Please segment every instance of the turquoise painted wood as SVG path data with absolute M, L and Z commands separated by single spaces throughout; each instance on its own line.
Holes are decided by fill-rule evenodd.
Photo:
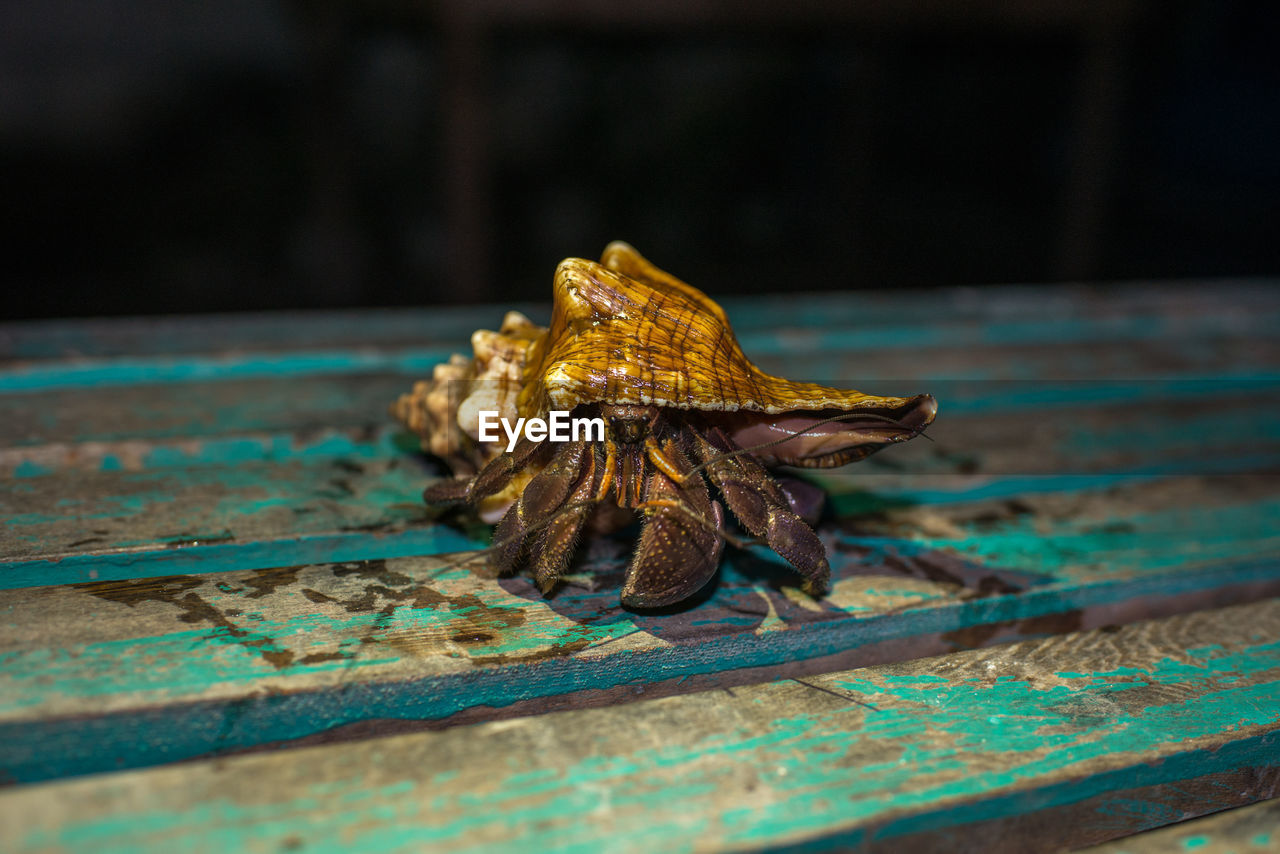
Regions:
M 52 389 L 0 395 L 0 470 L 13 475 L 0 489 L 0 587 L 144 577 L 160 562 L 175 561 L 174 571 L 194 572 L 298 564 L 323 559 L 331 546 L 352 559 L 350 530 L 378 531 L 370 559 L 463 548 L 475 541 L 425 532 L 412 523 L 429 519 L 415 497 L 419 484 L 440 473 L 411 454 L 412 441 L 386 423 L 385 404 L 412 381 L 409 375 L 386 373 L 247 380 L 220 375 L 206 364 L 214 381 Z M 1120 369 L 1106 353 L 1129 352 L 1129 344 L 1087 348 L 1088 363 L 1067 360 L 1084 378 L 1064 376 L 1064 352 L 1041 346 L 1040 382 L 990 378 L 992 366 L 1029 364 L 1003 348 L 857 353 L 862 375 L 887 376 L 904 359 L 972 375 L 971 380 L 907 379 L 858 383 L 887 391 L 930 388 L 950 413 L 931 432 L 932 444 L 918 443 L 822 478 L 835 491 L 859 490 L 872 474 L 897 468 L 916 473 L 1039 476 L 1027 489 L 1052 488 L 1065 475 L 1192 475 L 1280 468 L 1280 377 L 1244 357 L 1269 354 L 1270 339 L 1235 339 L 1229 347 L 1214 340 L 1211 359 L 1189 375 L 1159 376 L 1155 365 L 1166 371 L 1190 345 L 1186 339 L 1165 343 L 1155 362 L 1126 380 L 1104 375 Z M 888 488 L 888 496 L 917 501 L 923 493 L 972 495 L 972 482 L 946 486 Z M 1215 334 L 1221 320 L 1204 315 L 1205 335 Z M 181 557 L 163 553 L 177 544 L 186 546 Z
M 1083 341 L 1233 338 L 1272 331 L 1280 312 L 1275 301 L 1276 280 L 1109 284 L 1100 286 L 1017 287 L 920 291 L 908 295 L 863 291 L 852 297 L 791 292 L 785 299 L 713 296 L 724 306 L 744 343 L 757 331 L 774 348 L 790 353 L 828 346 L 827 329 L 861 349 L 904 348 L 961 343 L 1060 345 Z M 514 305 L 334 312 L 278 313 L 98 320 L 94 319 L 8 323 L 0 329 L 0 363 L 17 370 L 30 363 L 118 357 L 175 356 L 196 354 L 361 349 L 394 350 L 436 345 L 462 348 L 474 328 L 496 328 L 504 311 L 514 308 L 544 322 L 549 311 L 544 303 Z
M 436 516 L 418 499 L 422 486 L 441 474 L 406 448 L 411 444 L 388 427 L 368 426 L 343 431 L 320 428 L 303 436 L 245 434 L 199 440 L 80 443 L 15 450 L 15 475 L 0 485 L 0 588 L 146 577 L 165 564 L 175 573 L 260 568 L 325 560 L 329 548 L 342 549 L 343 560 L 450 551 L 482 545 L 482 532 L 465 535 L 435 523 Z M 1187 404 L 1165 401 L 1075 407 L 1046 425 L 1044 410 L 993 407 L 989 411 L 954 414 L 929 443 L 897 449 L 862 466 L 816 476 L 834 496 L 841 516 L 887 503 L 942 503 L 1140 481 L 1147 475 L 1193 476 L 1280 468 L 1280 403 L 1258 403 L 1267 389 L 1193 404 L 1212 411 L 1197 416 L 1180 411 Z M 911 476 L 887 475 L 892 466 L 903 466 Z M 1022 437 L 1037 435 L 1034 449 Z
M 173 761 L 433 729 L 444 739 L 481 720 L 500 728 L 545 711 L 595 706 L 609 720 L 631 700 L 706 691 L 711 699 L 779 678 L 817 679 L 836 671 L 1193 611 L 1280 595 L 1280 298 L 1271 283 L 939 291 L 925 299 L 876 294 L 725 301 L 747 353 L 772 372 L 892 394 L 933 391 L 943 410 L 930 437 L 816 478 L 830 493 L 831 516 L 819 530 L 833 558 L 832 595 L 816 603 L 794 589 L 795 577 L 767 550 L 732 551 L 708 596 L 671 615 L 632 614 L 616 603 L 629 536 L 593 540 L 560 593 L 545 601 L 524 578 L 494 580 L 464 558 L 488 539 L 486 527 L 447 521 L 419 501 L 421 488 L 440 473 L 386 417 L 386 404 L 452 350 L 465 350 L 471 328 L 498 325 L 502 308 L 0 325 L 0 781 L 27 785 L 103 771 L 122 773 Z M 1173 798 L 1156 779 L 1141 798 Z
M 464 728 L 34 786 L 0 794 L 0 842 L 8 851 L 518 851 L 871 850 L 956 850 L 950 836 L 995 852 L 1082 845 L 1166 823 L 1169 813 L 1137 806 L 1157 792 L 1175 793 L 1169 806 L 1191 816 L 1272 796 L 1280 772 L 1280 600 L 906 663 L 596 709 L 549 714 Z
M 825 531 L 836 569 L 831 594 L 817 604 L 793 588 L 797 581 L 772 553 L 760 550 L 730 556 L 710 597 L 680 613 L 654 617 L 627 612 L 616 601 L 628 544 L 620 539 L 597 542 L 586 566 L 552 600 L 544 600 L 525 578 L 496 582 L 466 567 L 444 568 L 438 558 L 363 559 L 270 569 L 82 583 L 64 587 L 0 592 L 0 649 L 8 650 L 0 676 L 0 764 L 9 779 L 25 781 L 151 764 L 318 736 L 337 727 L 394 728 L 393 721 L 457 722 L 516 714 L 596 693 L 668 693 L 701 685 L 734 685 L 783 672 L 808 673 L 1191 609 L 1210 602 L 1280 593 L 1280 490 L 1271 478 L 1234 477 L 1149 482 L 1017 498 L 1026 505 L 1012 510 L 1005 499 L 887 508 L 859 534 Z M 69 625 L 49 633 L 50 613 L 65 615 Z

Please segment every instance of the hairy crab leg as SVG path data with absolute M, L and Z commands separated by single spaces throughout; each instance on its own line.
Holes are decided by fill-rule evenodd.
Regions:
M 631 479 L 632 457 L 628 448 L 624 448 L 619 462 L 620 470 L 616 488 L 618 505 L 624 507 L 630 506 L 628 502 L 628 488 Z
M 580 535 L 597 502 L 604 468 L 600 459 L 601 449 L 593 444 L 587 448 L 581 471 L 564 504 L 547 522 L 538 541 L 538 552 L 533 571 L 535 582 L 544 596 L 549 594 L 570 562 Z
M 464 501 L 473 504 L 504 489 L 518 472 L 549 453 L 553 447 L 547 443 L 537 443 L 523 437 L 510 454 L 500 455 L 491 460 L 473 477 L 463 480 L 443 480 L 432 484 L 424 490 L 424 500 L 428 503 L 455 503 Z
M 447 478 L 431 483 L 423 492 L 423 499 L 428 504 L 455 504 L 467 501 L 474 478 L 463 479 Z
M 788 498 L 769 473 L 749 454 L 725 455 L 735 449 L 734 443 L 718 429 L 709 434 L 716 442 L 694 433 L 708 476 L 721 492 L 729 508 L 742 525 L 755 536 L 764 538 L 771 548 L 795 567 L 805 578 L 804 589 L 812 595 L 820 595 L 829 584 L 830 570 L 824 546 L 811 527 L 792 510 Z
M 551 443 L 534 441 L 523 436 L 510 453 L 502 454 L 478 473 L 473 481 L 471 501 L 474 501 L 504 489 L 516 474 L 536 463 L 547 461 L 556 447 Z
M 678 484 L 682 484 L 687 475 L 680 471 L 674 462 L 667 457 L 659 446 L 657 441 L 652 435 L 645 439 L 644 448 L 649 461 L 669 478 Z
M 606 457 L 603 464 L 603 471 L 599 488 L 595 496 L 597 500 L 603 500 L 607 495 L 614 482 L 617 463 L 617 447 L 611 438 L 605 440 Z
M 715 575 L 723 545 L 720 529 L 724 518 L 717 502 L 712 502 L 703 478 L 683 478 L 683 474 L 692 468 L 674 440 L 669 439 L 661 449 L 685 483 L 681 484 L 657 467 L 649 474 L 643 502 L 637 503 L 647 516 L 634 559 L 628 569 L 621 596 L 623 604 L 629 607 L 650 608 L 672 604 L 688 597 L 704 586 Z
M 631 508 L 643 499 L 645 471 L 646 467 L 638 445 L 623 443 L 618 449 L 620 459 L 615 488 L 617 495 L 617 502 L 620 507 Z
M 812 527 L 818 525 L 826 500 L 826 493 L 819 487 L 803 479 L 788 477 L 774 477 L 775 481 L 785 496 L 791 510 Z
M 524 550 L 526 535 L 533 527 L 541 524 L 566 503 L 571 491 L 576 484 L 584 456 L 588 451 L 587 442 L 580 441 L 560 444 L 554 456 L 544 469 L 531 479 L 518 499 L 503 516 L 494 533 L 494 542 L 498 547 L 491 560 L 491 566 L 501 574 L 514 570 Z
M 644 455 L 638 446 L 632 449 L 634 459 L 632 471 L 631 500 L 632 506 L 643 501 L 646 495 L 646 489 L 648 469 Z

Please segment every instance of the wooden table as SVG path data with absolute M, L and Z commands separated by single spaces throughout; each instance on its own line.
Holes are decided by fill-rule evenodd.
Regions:
M 490 581 L 459 564 L 456 554 L 484 546 L 489 529 L 441 521 L 418 497 L 438 471 L 386 417 L 387 402 L 502 314 L 497 308 L 0 325 L 0 781 L 0 851 L 689 850 L 876 848 L 1019 851 L 1088 845 L 1276 796 L 1280 778 L 1280 440 L 1280 297 L 1274 283 L 1195 282 L 1081 288 L 1017 288 L 724 301 L 745 349 L 766 371 L 886 393 L 934 392 L 941 404 L 931 443 L 920 440 L 821 477 L 833 511 L 820 532 L 833 558 L 833 592 L 814 602 L 772 552 L 731 550 L 710 594 L 677 614 L 632 614 L 617 604 L 626 539 L 593 540 L 561 591 L 544 601 L 526 577 Z M 1155 833 L 1273 845 L 1274 802 Z

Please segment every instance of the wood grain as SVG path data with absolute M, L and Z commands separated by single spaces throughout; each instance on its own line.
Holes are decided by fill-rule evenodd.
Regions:
M 894 845 L 897 838 L 943 839 L 976 823 L 997 823 L 1081 803 L 1093 809 L 1093 822 L 1055 826 L 1032 845 L 1016 833 L 984 850 L 1041 850 L 1098 841 L 1168 822 L 1159 810 L 1117 816 L 1113 799 L 1139 787 L 1171 786 L 1198 791 L 1201 811 L 1217 810 L 1242 796 L 1224 788 L 1207 798 L 1206 782 L 1252 775 L 1252 799 L 1274 795 L 1280 763 L 1280 602 L 1273 601 L 891 665 L 591 710 L 556 713 L 457 729 L 18 788 L 0 794 L 0 840 L 7 851 L 31 851 L 372 849 L 672 851 L 793 846 L 807 850 Z
M 1221 281 L 1066 285 L 1049 288 L 1021 286 L 926 291 L 907 300 L 901 293 L 862 291 L 853 299 L 833 298 L 831 294 L 789 293 L 783 298 L 713 296 L 723 305 L 739 334 L 761 332 L 791 353 L 830 346 L 823 333 L 833 329 L 874 350 L 886 347 L 950 346 L 954 337 L 966 335 L 969 341 L 996 344 L 1120 340 L 1185 340 L 1189 338 L 1257 336 L 1276 327 L 1275 280 Z M 505 311 L 512 308 L 544 321 L 550 314 L 549 301 L 514 305 L 356 311 L 317 311 L 280 313 L 13 322 L 0 324 L 0 364 L 10 369 L 41 362 L 126 357 L 162 356 L 170 359 L 189 354 L 340 350 L 353 347 L 392 350 L 441 345 L 461 349 L 474 328 L 494 328 Z M 549 295 L 552 278 L 549 273 L 540 292 Z
M 438 525 L 419 497 L 422 487 L 443 472 L 413 452 L 414 440 L 383 423 L 373 400 L 358 395 L 339 418 L 336 403 L 288 415 L 273 435 L 254 432 L 262 422 L 240 423 L 228 392 L 264 391 L 260 385 L 207 383 L 220 393 L 205 395 L 204 410 L 182 409 L 185 429 L 210 435 L 163 439 L 165 419 L 146 415 L 177 407 L 149 386 L 150 403 L 136 415 L 140 437 L 130 439 L 106 422 L 101 439 L 18 446 L 0 452 L 0 462 L 22 476 L 0 481 L 0 587 L 300 564 L 324 559 L 324 548 L 342 548 L 344 557 L 361 558 L 352 532 L 377 533 L 364 557 L 379 558 L 458 550 L 483 543 L 483 534 L 467 540 Z M 1150 477 L 1280 471 L 1280 382 L 1253 380 L 1235 383 L 1137 383 L 1118 389 L 1112 383 L 1075 383 L 1069 389 L 1075 399 L 1054 402 L 1053 387 L 986 382 L 967 394 L 942 395 L 957 410 L 930 430 L 930 441 L 893 449 L 854 467 L 806 474 L 827 489 L 841 518 L 892 504 L 970 501 L 993 495 L 1069 491 Z M 283 387 L 268 389 L 273 400 L 317 401 L 308 382 L 297 382 L 297 397 L 286 397 Z M 1015 399 L 1033 390 L 1037 396 L 1029 402 Z M 156 433 L 148 435 L 140 424 L 151 423 Z M 325 429 L 326 418 L 341 426 Z
M 0 324 L 0 784 L 0 848 L 7 850 L 255 849 L 339 846 L 468 848 L 517 839 L 522 847 L 821 848 L 862 843 L 914 850 L 1033 850 L 1052 828 L 1082 845 L 1269 796 L 1276 784 L 1275 604 L 1209 611 L 1280 594 L 1280 305 L 1269 283 L 1201 283 L 943 291 L 918 300 L 875 293 L 723 301 L 748 357 L 773 374 L 883 394 L 934 392 L 942 408 L 929 442 L 919 441 L 817 478 L 832 496 L 821 534 L 833 559 L 834 590 L 819 603 L 795 591 L 796 577 L 766 550 L 733 551 L 706 597 L 675 613 L 629 613 L 616 602 L 631 535 L 592 540 L 557 595 L 544 600 L 525 578 L 495 580 L 459 560 L 487 541 L 488 528 L 441 518 L 420 503 L 420 490 L 439 473 L 389 421 L 385 405 L 480 327 L 496 327 L 505 308 Z
M 665 694 L 874 663 L 1131 620 L 1280 593 L 1280 487 L 1275 478 L 1235 476 L 1142 483 L 1094 491 L 886 509 L 849 529 L 823 528 L 835 571 L 831 594 L 817 603 L 797 590 L 798 579 L 767 549 L 731 553 L 709 595 L 678 613 L 640 614 L 622 609 L 617 597 L 629 544 L 624 538 L 595 540 L 569 582 L 548 601 L 523 577 L 495 581 L 477 566 L 443 568 L 441 558 L 362 559 L 279 568 L 113 580 L 0 592 L 0 767 L 11 780 L 35 780 L 221 753 L 276 743 L 490 719 L 572 704 L 612 702 L 638 693 Z
M 1090 854 L 1158 854 L 1170 851 L 1193 851 L 1199 854 L 1243 854 L 1275 851 L 1280 832 L 1280 799 L 1273 798 L 1253 805 L 1224 810 L 1203 818 L 1117 840 L 1087 849 Z

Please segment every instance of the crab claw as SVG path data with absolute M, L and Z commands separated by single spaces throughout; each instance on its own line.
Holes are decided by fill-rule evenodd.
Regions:
M 820 595 L 829 584 L 830 570 L 824 545 L 806 521 L 793 510 L 794 501 L 753 457 L 747 454 L 727 455 L 713 442 L 701 438 L 699 446 L 711 479 L 719 489 L 729 508 L 741 524 L 755 536 L 764 538 L 772 549 L 796 568 L 805 577 L 804 590 L 812 595 Z M 732 447 L 731 441 L 721 433 L 716 432 L 715 440 L 725 447 Z
M 769 511 L 765 529 L 765 536 L 770 548 L 798 569 L 805 579 L 802 586 L 805 592 L 816 597 L 825 592 L 830 582 L 830 568 L 824 546 L 811 527 L 791 510 L 773 506 Z
M 690 477 L 680 486 L 662 471 L 654 471 L 647 482 L 646 499 L 640 506 L 648 515 L 633 561 L 629 567 L 621 594 L 622 605 L 632 608 L 656 608 L 676 603 L 694 594 L 709 582 L 717 570 L 722 549 L 723 512 L 718 502 L 712 502 L 703 478 Z M 692 468 L 674 443 L 669 439 L 662 452 L 683 472 Z

